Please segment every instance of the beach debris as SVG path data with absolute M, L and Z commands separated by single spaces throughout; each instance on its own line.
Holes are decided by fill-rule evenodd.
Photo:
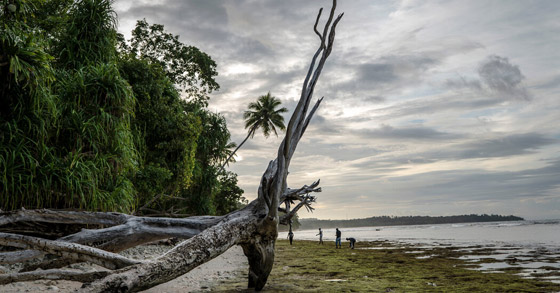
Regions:
M 437 284 L 435 283 L 429 282 L 425 283 L 430 286 L 437 287 Z

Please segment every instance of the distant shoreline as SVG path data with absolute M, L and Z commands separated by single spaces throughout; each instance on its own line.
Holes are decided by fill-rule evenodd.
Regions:
M 507 216 L 499 215 L 493 215 L 483 214 L 481 215 L 475 214 L 469 215 L 443 216 L 432 217 L 434 216 L 402 216 L 404 217 L 386 216 L 372 217 L 359 219 L 339 220 L 302 219 L 299 219 L 299 225 L 296 229 L 301 230 L 305 230 L 321 228 L 345 228 L 366 227 L 389 226 L 415 225 L 438 224 L 453 224 L 464 223 L 487 222 L 518 221 L 526 220 L 524 218 L 512 215 Z

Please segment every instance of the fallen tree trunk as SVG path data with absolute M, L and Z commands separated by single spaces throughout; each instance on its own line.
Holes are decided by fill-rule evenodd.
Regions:
M 61 256 L 64 264 L 74 261 L 90 261 L 115 270 L 108 274 L 81 274 L 57 270 L 48 270 L 43 273 L 31 272 L 13 274 L 0 278 L 2 283 L 43 278 L 73 279 L 84 281 L 83 292 L 133 292 L 143 290 L 171 280 L 216 257 L 234 245 L 241 245 L 249 263 L 248 287 L 260 291 L 265 285 L 273 266 L 275 244 L 278 234 L 278 223 L 288 224 L 300 208 L 305 207 L 310 210 L 315 197 L 308 193 L 322 191 L 318 187 L 319 181 L 299 189 L 287 189 L 287 177 L 291 158 L 313 115 L 321 103 L 322 98 L 308 111 L 316 84 L 326 61 L 332 50 L 336 27 L 343 14 L 335 18 L 336 0 L 333 0 L 333 5 L 322 32 L 316 30 L 323 9 L 320 9 L 313 28 L 320 40 L 320 45 L 313 57 L 304 81 L 299 102 L 289 122 L 284 139 L 278 149 L 276 159 L 270 162 L 262 177 L 258 190 L 258 198 L 244 208 L 222 217 L 191 217 L 182 219 L 139 217 L 114 213 L 95 213 L 48 211 L 22 211 L 0 214 L 0 232 L 2 225 L 12 226 L 18 223 L 53 223 L 89 225 L 103 225 L 103 229 L 86 229 L 52 240 L 38 239 L 34 237 L 0 233 L 0 243 L 10 246 L 28 248 L 33 250 L 14 251 L 0 253 L 0 262 L 16 255 L 21 259 L 38 254 L 37 250 Z M 111 253 L 151 241 L 170 237 L 177 237 L 186 239 L 165 254 L 151 261 L 140 263 Z M 96 248 L 84 247 L 85 243 Z M 279 211 L 286 213 L 279 217 Z M 290 209 L 296 201 L 300 202 Z

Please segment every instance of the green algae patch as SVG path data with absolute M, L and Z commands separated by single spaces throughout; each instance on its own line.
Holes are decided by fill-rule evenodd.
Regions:
M 300 292 L 555 292 L 560 291 L 560 284 L 539 280 L 522 278 L 513 271 L 504 270 L 496 273 L 491 273 L 472 270 L 473 263 L 457 258 L 468 253 L 462 253 L 447 247 L 419 251 L 414 247 L 399 247 L 384 241 L 360 242 L 356 244 L 356 249 L 335 249 L 333 242 L 320 245 L 313 241 L 294 241 L 293 246 L 283 239 L 276 243 L 276 253 L 275 264 L 264 291 L 271 292 L 295 291 Z M 238 277 L 216 285 L 211 291 L 232 292 L 250 292 L 247 288 L 246 272 L 239 272 Z

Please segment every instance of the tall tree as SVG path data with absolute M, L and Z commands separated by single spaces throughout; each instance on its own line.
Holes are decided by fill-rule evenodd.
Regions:
M 139 166 L 138 173 L 132 174 L 132 180 L 137 191 L 137 206 L 136 213 L 160 213 L 159 206 L 171 197 L 175 197 L 183 189 L 190 185 L 195 162 L 194 158 L 197 146 L 197 141 L 202 130 L 200 118 L 186 110 L 186 103 L 180 96 L 172 81 L 168 78 L 159 64 L 152 64 L 144 59 L 138 59 L 126 54 L 119 60 L 119 69 L 122 75 L 132 87 L 136 100 L 135 115 L 132 119 L 131 126 L 134 137 L 134 142 L 139 154 L 138 162 Z
M 202 127 L 202 132 L 197 141 L 197 147 L 195 157 L 195 164 L 193 172 L 193 179 L 191 185 L 182 191 L 180 196 L 186 199 L 184 209 L 187 213 L 212 215 L 217 213 L 216 195 L 219 191 L 220 181 L 219 165 L 229 153 L 231 147 L 230 138 L 230 134 L 227 128 L 225 118 L 221 115 L 203 108 L 193 110 L 195 115 L 201 119 Z
M 134 178 L 135 186 L 139 193 L 138 201 L 139 213 L 175 215 L 221 213 L 233 204 L 217 202 L 224 199 L 239 198 L 239 188 L 225 188 L 233 180 L 227 180 L 218 172 L 220 164 L 229 154 L 234 145 L 229 142 L 230 134 L 224 119 L 221 115 L 210 112 L 207 108 L 207 94 L 220 88 L 214 78 L 217 74 L 216 65 L 212 58 L 194 46 L 187 46 L 179 41 L 179 37 L 166 32 L 164 26 L 159 24 L 149 24 L 144 20 L 139 20 L 132 32 L 132 38 L 126 42 L 121 35 L 119 44 L 120 56 L 119 68 L 122 74 L 131 85 L 137 100 L 136 114 L 132 121 L 132 127 L 135 134 L 135 143 L 140 154 L 140 169 Z M 184 100 L 180 94 L 180 89 L 184 89 L 189 101 Z M 229 174 L 236 180 L 236 174 Z
M 190 98 L 197 100 L 205 104 L 208 99 L 207 94 L 215 90 L 219 90 L 219 85 L 214 79 L 217 74 L 215 61 L 211 57 L 194 46 L 188 46 L 179 41 L 179 36 L 166 32 L 163 25 L 159 24 L 148 24 L 146 20 L 138 20 L 135 28 L 132 32 L 132 37 L 127 44 L 124 40 L 120 43 L 120 49 L 136 58 L 148 60 L 151 64 L 159 64 L 172 82 L 184 90 Z M 119 38 L 123 39 L 122 34 Z
M 272 132 L 278 137 L 277 127 L 281 130 L 285 130 L 284 119 L 281 114 L 287 112 L 287 108 L 284 107 L 277 109 L 281 104 L 280 100 L 268 93 L 259 97 L 256 102 L 251 102 L 248 106 L 248 110 L 244 112 L 243 117 L 245 120 L 245 129 L 248 129 L 248 135 L 229 156 L 223 164 L 222 167 L 222 171 L 237 151 L 249 138 L 253 138 L 255 133 L 259 128 L 262 129 L 263 134 L 267 139 Z

